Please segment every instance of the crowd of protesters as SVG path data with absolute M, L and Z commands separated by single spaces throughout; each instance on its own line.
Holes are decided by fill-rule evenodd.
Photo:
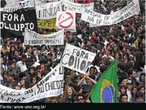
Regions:
M 117 62 L 118 95 L 118 99 L 120 103 L 130 103 L 145 102 L 145 74 L 146 70 L 145 59 L 145 16 L 144 1 L 140 1 L 140 7 L 141 9 L 140 14 L 134 16 L 130 18 L 115 25 L 110 26 L 94 27 L 89 27 L 89 23 L 87 23 L 81 20 L 80 14 L 77 14 L 76 22 L 76 26 L 77 32 L 69 32 L 69 31 L 65 33 L 65 42 L 95 53 L 96 53 L 96 57 L 92 63 L 92 66 L 88 70 L 87 74 L 81 74 L 72 70 L 65 68 L 64 77 L 65 82 L 64 87 L 64 93 L 60 96 L 42 99 L 34 102 L 45 103 L 91 103 L 90 97 L 90 93 L 92 89 L 100 77 L 113 61 L 116 60 Z M 1 66 L 0 80 L 2 85 L 18 90 L 27 89 L 35 85 L 39 81 L 56 66 L 60 62 L 65 46 L 49 46 L 45 45 L 37 46 L 24 46 L 23 39 L 18 37 L 14 38 L 3 34 L 1 41 L 1 56 L 0 60 Z M 114 1 L 104 0 L 103 2 L 99 1 L 95 1 L 94 11 L 104 14 L 109 14 L 118 10 L 119 10 L 128 4 L 131 1 Z M 55 29 L 51 30 L 45 29 L 40 29 L 38 33 L 44 34 L 48 34 L 56 31 Z

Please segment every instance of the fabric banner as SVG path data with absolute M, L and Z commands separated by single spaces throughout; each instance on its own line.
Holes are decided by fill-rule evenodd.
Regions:
M 76 32 L 76 16 L 75 12 L 67 11 L 66 12 L 62 11 L 63 12 L 57 12 L 57 18 L 56 25 L 57 29 L 64 29 L 66 31 Z
M 63 11 L 68 11 L 66 10 L 75 11 L 77 13 L 82 13 L 83 12 L 83 8 L 88 8 L 86 9 L 93 10 L 94 8 L 94 3 L 84 4 L 74 3 L 67 0 L 64 0 L 63 5 Z
M 0 29 L 4 29 L 14 34 L 19 36 L 23 36 L 23 31 L 24 33 L 25 28 L 27 28 L 31 30 L 36 32 L 38 31 L 37 24 L 37 20 L 35 14 L 36 16 L 35 10 L 26 10 L 28 11 L 23 10 L 20 10 L 16 11 L 12 13 L 5 12 L 1 12 L 1 16 Z
M 61 65 L 65 67 L 76 71 L 80 73 L 85 74 L 86 71 L 88 67 L 94 59 L 94 58 L 96 55 L 96 54 L 86 50 L 80 48 L 69 44 L 66 44 L 65 51 L 64 49 L 64 53 L 63 55 L 60 64 L 61 62 Z
M 109 67 L 102 75 L 98 80 L 98 81 L 92 90 L 90 96 L 92 103 L 118 103 L 118 91 L 117 76 L 117 63 L 115 60 Z
M 120 10 L 116 12 L 112 13 L 114 14 L 107 15 L 101 14 L 88 9 L 82 9 L 84 10 L 81 17 L 81 20 L 88 22 L 92 24 L 96 24 L 97 26 L 101 26 L 112 25 L 116 24 L 126 19 L 131 17 L 136 14 L 140 11 L 139 2 L 138 0 L 134 0 L 131 2 L 126 6 Z M 93 28 L 93 25 L 92 26 Z
M 56 18 L 48 20 L 41 20 L 39 19 L 37 20 L 38 28 L 51 29 L 56 29 Z
M 29 8 L 34 7 L 34 2 L 35 4 L 34 0 L 20 0 L 22 1 L 18 0 L 5 0 L 6 2 L 5 8 L 4 6 L 2 9 L 4 12 L 13 12 L 23 8 Z
M 32 87 L 28 89 L 24 90 L 15 90 L 4 86 L 0 84 L 0 102 L 3 103 L 27 103 L 35 101 L 41 99 L 49 97 L 52 97 L 57 96 L 63 93 L 64 83 L 64 68 L 59 64 L 50 72 L 40 81 L 35 85 Z
M 25 30 L 24 39 L 24 45 L 32 45 L 30 46 L 39 45 L 43 45 L 41 44 L 50 45 L 64 45 L 64 30 L 62 30 L 58 32 L 52 34 L 42 35 L 37 33 L 33 31 L 31 31 L 27 29 Z
M 59 2 L 47 3 L 39 5 L 38 5 L 35 7 L 36 11 L 37 19 L 49 19 L 56 18 L 57 13 L 58 11 L 62 11 L 62 2 L 61 1 Z

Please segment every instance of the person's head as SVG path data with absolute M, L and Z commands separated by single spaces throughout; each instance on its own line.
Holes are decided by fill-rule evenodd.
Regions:
M 90 69 L 90 71 L 89 71 L 92 76 L 95 72 L 95 68 L 96 69 L 93 65 Z
M 105 51 L 106 55 L 110 55 L 110 52 L 107 48 Z
M 143 96 L 145 96 L 145 86 L 140 86 L 139 88 L 139 92 L 142 93 Z
M 14 61 L 12 61 L 11 60 L 10 65 L 11 68 L 15 68 L 16 65 Z
M 126 92 L 126 88 L 123 84 L 120 88 L 120 90 L 121 94 L 125 94 Z
M 34 77 L 32 79 L 32 84 L 36 84 L 37 83 L 37 79 L 38 78 Z
M 121 82 L 121 86 L 124 85 L 122 86 L 127 86 L 127 79 L 123 79 L 122 84 Z
M 7 76 L 8 80 L 8 81 L 13 82 L 14 81 L 14 77 L 13 73 L 10 72 Z
M 59 51 L 61 50 L 61 47 L 59 46 L 57 46 L 56 50 Z
M 138 103 L 142 103 L 143 101 L 143 94 L 141 92 L 137 92 L 136 97 L 137 104 Z
M 30 74 L 33 75 L 35 72 L 35 67 L 34 69 L 33 67 L 29 69 Z
M 128 53 L 124 53 L 123 56 L 124 59 L 128 59 L 129 58 L 129 54 Z
M 18 56 L 19 54 L 19 50 L 15 50 L 14 52 L 14 56 Z
M 25 87 L 25 79 L 22 79 L 20 82 L 21 87 Z
M 127 103 L 128 101 L 128 95 L 126 94 L 121 94 L 120 100 L 121 98 L 121 103 Z
M 131 78 L 135 78 L 136 76 L 136 70 L 134 68 L 130 68 L 128 71 L 128 73 Z
M 33 50 L 31 46 L 29 46 L 26 48 L 26 52 L 30 54 L 31 54 Z
M 77 102 L 80 103 L 85 103 L 85 96 L 82 94 L 78 94 L 77 97 Z
M 43 51 L 47 49 L 46 45 L 41 45 L 41 50 L 43 50 Z
M 87 84 L 89 85 L 92 84 L 92 82 L 89 78 L 85 78 L 86 85 Z
M 127 82 L 127 89 L 130 90 L 132 89 L 132 82 L 133 81 L 129 80 Z
M 137 87 L 135 86 L 133 87 L 132 88 L 131 93 L 133 98 L 135 98 L 137 93 Z
M 1 56 L 0 60 L 1 66 L 4 62 L 4 60 Z
M 16 85 L 15 88 L 17 90 L 21 90 L 21 87 L 18 85 Z
M 38 53 L 39 53 L 37 49 L 34 49 L 33 51 L 33 55 L 38 55 Z
M 145 73 L 141 73 L 140 76 L 140 82 L 145 82 Z
M 10 52 L 14 52 L 15 48 L 16 47 L 12 46 L 10 48 Z
M 41 73 L 45 72 L 46 68 L 46 65 L 45 64 L 41 64 L 40 67 L 40 69 Z

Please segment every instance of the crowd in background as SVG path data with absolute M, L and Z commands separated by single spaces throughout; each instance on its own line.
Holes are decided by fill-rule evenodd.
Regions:
M 85 22 L 81 20 L 81 15 L 77 14 L 76 22 L 76 26 L 77 32 L 71 32 L 67 31 L 65 34 L 65 42 L 95 53 L 96 53 L 96 57 L 92 63 L 92 66 L 88 70 L 87 74 L 81 74 L 72 70 L 65 68 L 64 77 L 65 82 L 64 87 L 64 93 L 60 96 L 43 99 L 33 102 L 46 103 L 91 103 L 90 97 L 90 93 L 92 89 L 100 77 L 113 61 L 116 60 L 117 62 L 118 95 L 118 99 L 120 103 L 130 103 L 145 102 L 145 74 L 146 70 L 145 59 L 145 10 L 144 1 L 140 1 L 140 7 L 141 9 L 140 14 L 134 16 L 130 18 L 115 25 L 109 26 L 94 27 L 90 27 L 89 23 Z M 60 62 L 65 46 L 50 46 L 46 45 L 36 46 L 24 46 L 23 42 L 23 38 L 7 36 L 3 32 L 1 40 L 1 56 L 0 60 L 1 66 L 0 80 L 2 85 L 18 90 L 27 89 L 35 85 L 39 81 L 56 66 Z M 94 1 L 94 11 L 104 14 L 109 14 L 114 12 L 122 8 L 127 5 L 130 1 L 123 0 L 119 1 L 117 0 L 115 1 L 105 0 L 103 1 Z M 50 30 L 46 29 L 39 29 L 39 33 L 43 34 L 47 34 L 58 31 L 54 29 Z

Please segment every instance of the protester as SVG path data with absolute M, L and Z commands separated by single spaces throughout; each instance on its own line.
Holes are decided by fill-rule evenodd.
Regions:
M 90 93 L 93 88 L 99 79 L 112 62 L 116 59 L 117 63 L 118 91 L 119 92 L 118 101 L 121 103 L 143 103 L 145 100 L 145 76 L 144 72 L 146 72 L 145 55 L 145 15 L 144 2 L 140 0 L 140 7 L 141 9 L 140 14 L 131 17 L 117 24 L 109 26 L 89 27 L 89 23 L 85 22 L 81 20 L 80 14 L 77 14 L 76 32 L 71 32 L 69 31 L 65 32 L 65 44 L 69 43 L 81 48 L 92 52 L 96 54 L 95 58 L 88 70 L 86 74 L 82 74 L 75 72 L 72 76 L 72 70 L 65 68 L 64 74 L 65 76 L 64 93 L 61 95 L 54 98 L 47 98 L 42 100 L 38 100 L 38 102 L 51 103 L 92 103 L 90 99 Z M 36 84 L 50 72 L 60 61 L 62 57 L 65 46 L 49 46 L 44 44 L 40 46 L 24 46 L 24 41 L 20 38 L 15 41 L 11 34 L 8 37 L 6 33 L 3 33 L 1 43 L 1 59 L 0 57 L 1 64 L 0 83 L 5 86 L 18 90 L 25 90 L 32 87 Z M 94 11 L 104 14 L 110 14 L 116 11 L 121 9 L 131 1 L 127 1 L 123 0 L 121 1 L 117 1 L 101 0 L 104 2 L 98 1 L 88 0 L 84 0 L 84 3 L 94 2 Z M 50 31 L 46 29 L 39 29 L 40 33 L 43 34 L 54 32 L 57 30 Z M 15 36 L 18 38 L 20 36 Z

